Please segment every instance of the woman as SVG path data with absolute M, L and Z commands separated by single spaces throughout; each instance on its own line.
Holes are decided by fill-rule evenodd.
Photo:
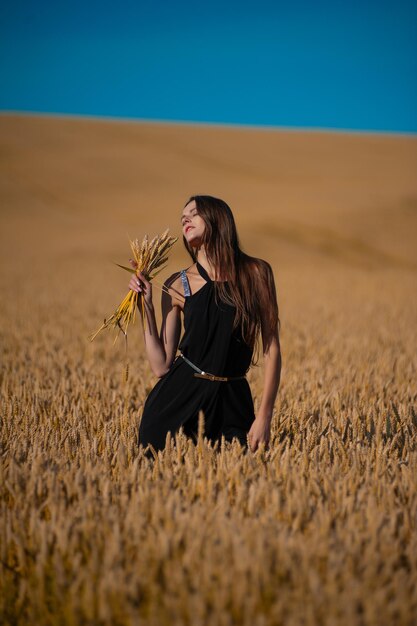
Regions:
M 223 200 L 207 195 L 195 195 L 188 200 L 181 215 L 183 242 L 194 263 L 188 269 L 174 274 L 166 281 L 161 303 L 162 313 L 161 329 L 158 333 L 152 297 L 152 286 L 142 273 L 131 278 L 129 288 L 143 294 L 146 314 L 144 337 L 147 354 L 153 373 L 160 378 L 145 402 L 139 430 L 139 445 L 152 445 L 155 450 L 164 449 L 168 430 L 173 436 L 182 426 L 185 434 L 196 441 L 200 410 L 204 416 L 204 434 L 212 443 L 223 436 L 230 442 L 235 436 L 243 446 L 255 451 L 262 441 L 268 448 L 273 408 L 280 381 L 281 363 L 278 308 L 273 275 L 270 265 L 262 260 L 248 256 L 240 249 L 234 218 L 229 206 Z M 263 394 L 256 417 L 249 385 L 245 375 L 254 359 L 255 349 L 260 334 L 262 338 L 265 370 Z M 184 318 L 184 334 L 180 342 L 182 313 Z

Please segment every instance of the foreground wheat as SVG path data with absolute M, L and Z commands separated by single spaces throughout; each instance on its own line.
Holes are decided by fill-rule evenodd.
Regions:
M 137 265 L 136 270 L 128 267 L 117 264 L 119 267 L 137 275 L 140 271 L 147 280 L 152 280 L 164 268 L 168 258 L 168 253 L 178 238 L 169 236 L 169 228 L 159 236 L 155 236 L 150 242 L 146 234 L 140 244 L 137 238 L 130 243 L 134 259 Z M 134 323 L 136 315 L 136 306 L 140 297 L 141 314 L 144 326 L 146 322 L 146 318 L 143 295 L 131 290 L 128 293 L 109 319 L 104 319 L 103 323 L 97 331 L 90 336 L 91 342 L 103 330 L 107 328 L 113 328 L 119 331 L 115 338 L 115 342 L 121 331 L 127 338 L 127 330 L 130 323 Z

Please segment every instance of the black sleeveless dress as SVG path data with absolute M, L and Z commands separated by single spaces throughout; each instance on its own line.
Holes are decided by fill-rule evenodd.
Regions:
M 248 381 L 244 379 L 224 382 L 198 378 L 194 376 L 195 370 L 178 355 L 170 369 L 157 383 L 147 397 L 140 422 L 138 443 L 146 446 L 151 443 L 155 450 L 164 449 L 167 432 L 171 431 L 172 437 L 183 425 L 184 433 L 196 442 L 198 427 L 198 415 L 201 409 L 204 414 L 204 435 L 212 442 L 220 440 L 222 435 L 230 442 L 235 436 L 243 447 L 247 448 L 247 434 L 255 417 L 253 401 Z M 197 261 L 197 270 L 207 283 L 192 295 L 187 295 L 188 280 L 183 269 L 182 275 L 186 297 L 184 307 L 184 333 L 178 348 L 185 357 L 202 370 L 218 376 L 236 377 L 245 375 L 250 366 L 253 350 L 244 342 L 239 329 L 233 330 L 235 308 L 220 301 L 215 302 L 214 284 L 203 267 Z

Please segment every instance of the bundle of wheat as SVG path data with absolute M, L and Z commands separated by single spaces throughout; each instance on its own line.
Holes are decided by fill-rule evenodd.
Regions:
M 152 280 L 164 268 L 168 258 L 168 253 L 171 248 L 178 238 L 169 236 L 169 228 L 162 235 L 154 237 L 150 242 L 146 234 L 140 244 L 138 238 L 130 242 L 134 260 L 137 264 L 136 269 L 117 264 L 119 267 L 137 275 L 140 271 L 147 280 Z M 97 331 L 90 336 L 91 342 L 104 328 L 113 328 L 119 330 L 114 340 L 116 341 L 120 331 L 127 337 L 127 330 L 130 323 L 134 323 L 136 315 L 136 307 L 139 298 L 142 319 L 145 326 L 146 322 L 145 308 L 143 294 L 138 294 L 136 291 L 130 290 L 126 296 L 110 318 L 106 319 Z

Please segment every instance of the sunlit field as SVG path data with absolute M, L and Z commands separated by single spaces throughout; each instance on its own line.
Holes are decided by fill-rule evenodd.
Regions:
M 9 116 L 0 116 L 1 343 L 0 622 L 13 625 L 288 626 L 414 625 L 417 621 L 417 139 L 403 136 L 291 132 Z M 128 237 L 154 236 L 169 227 L 172 235 L 180 236 L 180 214 L 189 195 L 203 192 L 226 199 L 234 212 L 244 251 L 268 260 L 274 269 L 281 318 L 282 380 L 277 399 L 269 449 L 246 454 L 236 441 L 214 448 L 205 440 L 202 421 L 196 446 L 181 433 L 168 438 L 166 449 L 150 460 L 137 445 L 137 433 L 145 397 L 156 382 L 145 357 L 139 321 L 129 331 L 127 349 L 122 336 L 113 346 L 114 332 L 104 331 L 91 343 L 88 338 L 124 298 L 130 276 L 113 263 L 127 264 L 130 253 Z M 161 278 L 192 264 L 179 238 Z M 256 407 L 261 399 L 263 358 L 248 374 Z M 153 287 L 158 310 L 161 291 Z

